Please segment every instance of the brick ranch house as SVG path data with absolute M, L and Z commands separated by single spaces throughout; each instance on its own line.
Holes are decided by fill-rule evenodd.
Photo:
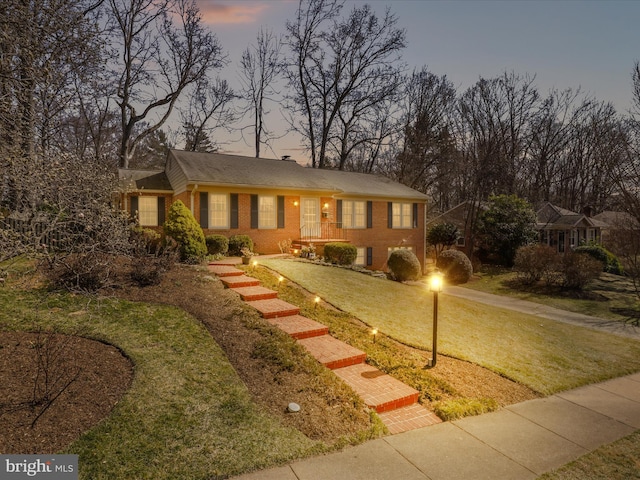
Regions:
M 155 228 L 163 224 L 171 203 L 179 199 L 190 209 L 206 235 L 215 234 L 225 235 L 246 234 L 252 238 L 255 252 L 262 254 L 280 253 L 280 243 L 290 240 L 295 248 L 314 244 L 319 250 L 329 241 L 344 241 L 355 245 L 359 251 L 356 264 L 373 269 L 384 269 L 390 251 L 405 248 L 414 251 L 424 269 L 426 244 L 425 235 L 426 195 L 384 177 L 368 174 L 307 168 L 287 158 L 280 160 L 211 153 L 170 150 L 163 171 L 119 169 L 119 174 L 123 191 L 120 201 L 122 208 L 137 216 L 141 226 Z

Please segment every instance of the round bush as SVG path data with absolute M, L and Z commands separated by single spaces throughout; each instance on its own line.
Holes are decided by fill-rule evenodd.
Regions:
M 207 250 L 209 255 L 223 255 L 227 253 L 229 249 L 229 240 L 226 236 L 214 234 L 215 235 L 209 235 L 205 237 L 205 241 L 207 246 Z
M 324 257 L 328 262 L 340 265 L 349 265 L 353 264 L 357 257 L 357 249 L 354 245 L 342 242 L 334 242 L 328 243 L 324 246 Z
M 164 230 L 166 235 L 174 239 L 178 245 L 180 256 L 180 260 L 187 263 L 197 263 L 206 255 L 207 251 L 204 234 L 202 229 L 193 216 L 190 210 L 179 199 L 170 206 L 167 220 L 164 225 Z
M 419 260 L 413 252 L 407 249 L 401 249 L 392 251 L 387 261 L 387 265 L 393 278 L 398 281 L 403 282 L 409 280 L 416 280 L 420 278 L 421 274 L 421 268 Z
M 461 251 L 451 249 L 443 252 L 439 255 L 436 261 L 436 266 L 444 275 L 447 282 L 453 284 L 460 284 L 468 282 L 473 273 L 473 269 L 472 264 L 468 257 Z
M 560 255 L 550 246 L 539 244 L 534 245 L 521 246 L 516 252 L 514 264 L 514 268 L 518 273 L 523 282 L 530 285 L 535 283 L 544 278 L 551 278 L 551 274 L 558 269 L 558 266 L 561 261 Z
M 228 254 L 231 256 L 241 256 L 242 252 L 243 247 L 248 249 L 253 252 L 254 244 L 249 235 L 237 234 L 239 235 L 233 235 L 229 238 L 228 249 Z
M 623 275 L 623 268 L 621 263 L 615 255 L 600 245 L 588 245 L 586 246 L 581 246 L 574 249 L 574 253 L 585 253 L 589 255 L 593 258 L 603 263 L 604 267 L 603 271 L 613 274 L 619 275 Z
M 575 290 L 581 290 L 590 282 L 596 279 L 603 270 L 601 261 L 595 259 L 586 253 L 567 252 L 562 259 L 562 287 Z

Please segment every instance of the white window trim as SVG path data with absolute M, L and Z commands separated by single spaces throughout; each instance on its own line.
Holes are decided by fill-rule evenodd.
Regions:
M 346 199 L 342 201 L 342 227 L 346 229 L 367 229 L 367 202 L 363 200 L 350 200 Z M 361 225 L 358 225 L 356 221 L 357 217 L 356 212 L 356 204 L 362 204 L 363 209 L 362 220 Z M 351 221 L 347 222 L 344 217 L 350 217 Z M 347 214 L 346 209 L 351 208 L 351 212 Z M 350 207 L 347 207 L 348 204 Z
M 392 228 L 397 229 L 409 229 L 413 228 L 413 207 L 412 203 L 400 202 L 392 202 Z M 404 212 L 405 207 L 408 208 L 408 219 Z M 399 209 L 399 214 L 396 214 L 396 205 Z M 399 223 L 395 220 L 399 216 Z
M 228 194 L 218 193 L 210 193 L 208 196 L 208 203 L 209 201 L 208 210 L 208 229 L 219 230 L 224 230 L 230 228 L 230 199 Z M 214 216 L 213 201 L 215 197 L 224 197 L 225 201 L 224 224 L 216 224 L 214 221 Z
M 158 196 L 149 196 L 145 195 L 138 197 L 138 218 L 140 226 L 147 227 L 154 227 L 158 226 Z M 147 216 L 151 220 L 147 223 Z
M 278 213 L 277 196 L 275 195 L 258 195 L 258 228 L 266 230 L 267 229 L 277 229 L 277 217 Z M 264 212 L 262 206 L 262 201 L 268 198 L 272 200 L 273 209 L 272 212 Z M 265 218 L 266 213 L 273 214 L 272 218 Z

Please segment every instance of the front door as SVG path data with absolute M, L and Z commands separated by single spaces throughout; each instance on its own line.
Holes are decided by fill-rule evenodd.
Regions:
M 304 238 L 320 238 L 320 199 L 311 197 L 301 197 L 300 203 L 301 207 L 300 212 L 301 216 L 300 220 L 301 228 L 301 236 Z

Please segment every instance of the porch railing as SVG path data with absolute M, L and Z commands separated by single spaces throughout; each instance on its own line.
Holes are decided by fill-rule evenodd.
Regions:
M 300 229 L 300 240 L 308 242 L 322 240 L 347 240 L 347 231 L 342 227 L 342 223 L 320 222 L 315 222 L 302 225 Z

